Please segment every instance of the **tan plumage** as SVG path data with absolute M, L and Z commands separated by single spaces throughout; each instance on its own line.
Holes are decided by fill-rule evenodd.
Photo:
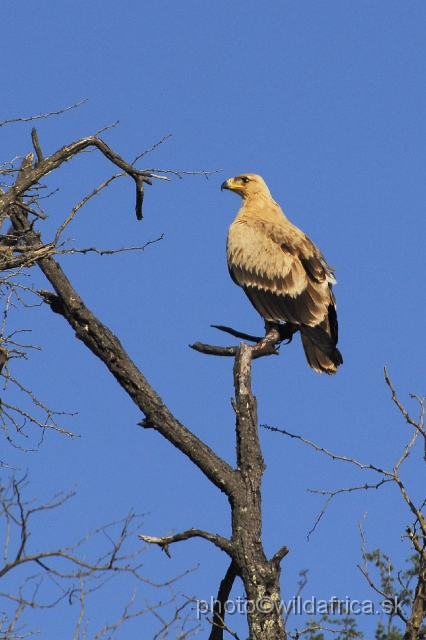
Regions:
M 332 269 L 326 262 L 322 254 L 303 232 L 288 221 L 278 204 L 272 198 L 268 187 L 260 176 L 253 174 L 243 174 L 222 183 L 222 189 L 232 190 L 243 198 L 242 206 L 229 229 L 227 244 L 228 267 L 232 278 L 237 285 L 241 286 L 256 309 L 265 320 L 290 323 L 294 331 L 299 331 L 308 364 L 317 371 L 334 374 L 343 362 L 340 352 L 336 347 L 338 339 L 338 330 L 335 299 L 331 288 L 336 282 Z

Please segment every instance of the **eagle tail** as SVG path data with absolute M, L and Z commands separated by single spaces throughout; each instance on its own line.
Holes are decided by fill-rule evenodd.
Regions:
M 300 327 L 300 331 L 301 339 L 307 361 L 310 367 L 320 373 L 324 372 L 330 375 L 335 374 L 339 365 L 343 364 L 343 359 L 341 354 L 333 342 L 330 336 L 324 330 L 319 327 L 312 328 L 308 327 Z

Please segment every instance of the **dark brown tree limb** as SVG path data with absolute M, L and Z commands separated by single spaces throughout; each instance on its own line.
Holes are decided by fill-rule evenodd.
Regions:
M 102 139 L 93 136 L 82 139 L 63 147 L 47 159 L 39 160 L 33 168 L 29 167 L 27 171 L 21 173 L 13 186 L 5 193 L 0 195 L 0 213 L 5 209 L 9 207 L 16 202 L 27 192 L 29 188 L 37 184 L 46 175 L 56 169 L 69 160 L 89 147 L 95 147 L 109 160 L 134 179 L 136 187 L 136 213 L 138 220 L 142 219 L 143 183 L 152 184 L 152 178 L 160 178 L 147 171 L 138 170 L 128 163 L 111 149 Z M 168 179 L 162 175 L 160 179 Z
M 58 263 L 51 256 L 37 260 L 38 264 L 55 291 L 56 297 L 44 296 L 47 302 L 54 301 L 54 312 L 62 314 L 74 330 L 76 335 L 108 368 L 127 393 L 146 416 L 157 431 L 192 460 L 215 485 L 227 494 L 232 493 L 238 480 L 233 469 L 175 418 L 132 361 L 116 336 L 94 316 L 71 285 Z M 28 221 L 19 211 L 15 211 L 12 219 L 14 226 L 22 232 L 28 247 L 35 249 L 44 247 L 39 237 L 31 228 Z
M 223 633 L 225 629 L 224 625 L 226 612 L 225 607 L 232 589 L 235 580 L 238 574 L 237 564 L 232 560 L 223 579 L 220 584 L 217 597 L 213 609 L 212 628 L 208 640 L 223 640 Z
M 279 577 L 280 571 L 278 560 L 285 556 L 281 549 L 271 562 L 265 556 L 261 541 L 261 503 L 260 486 L 264 468 L 258 435 L 256 401 L 251 392 L 251 361 L 254 354 L 262 354 L 266 349 L 270 349 L 277 337 L 273 328 L 258 346 L 249 347 L 243 343 L 238 350 L 234 368 L 237 421 L 237 470 L 235 471 L 175 418 L 130 359 L 118 340 L 87 308 L 71 285 L 57 262 L 51 256 L 37 261 L 40 267 L 55 290 L 56 297 L 51 299 L 76 332 L 76 337 L 83 341 L 95 355 L 103 361 L 120 384 L 147 417 L 147 426 L 155 429 L 180 450 L 222 491 L 228 495 L 232 511 L 232 541 L 209 534 L 203 536 L 217 545 L 235 560 L 247 594 L 247 598 L 255 603 L 268 603 L 265 611 L 256 607 L 254 612 L 249 615 L 249 624 L 253 640 L 283 640 L 284 632 L 281 612 L 272 604 L 280 601 Z M 32 246 L 41 242 L 32 229 L 26 231 L 27 242 Z

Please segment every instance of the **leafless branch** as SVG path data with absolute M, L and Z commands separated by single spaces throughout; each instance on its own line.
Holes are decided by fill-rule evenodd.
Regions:
M 232 548 L 232 543 L 227 539 L 219 535 L 214 535 L 202 530 L 191 528 L 190 530 L 170 536 L 156 537 L 139 534 L 139 538 L 150 544 L 155 544 L 161 547 L 169 558 L 171 558 L 169 550 L 169 545 L 178 542 L 190 539 L 196 537 L 200 537 L 209 541 L 222 550 L 232 556 L 233 549 Z
M 390 472 L 386 472 L 381 468 L 371 464 L 365 464 L 360 462 L 355 459 L 335 454 L 297 434 L 293 434 L 284 429 L 280 429 L 266 424 L 261 424 L 262 427 L 270 431 L 280 433 L 294 439 L 296 439 L 312 447 L 317 451 L 323 452 L 334 460 L 339 460 L 353 464 L 362 469 L 370 469 L 383 474 L 391 476 L 394 475 Z
M 33 254 L 45 247 L 35 225 L 38 221 L 36 201 L 40 188 L 40 180 L 79 153 L 99 150 L 106 158 L 134 180 L 136 187 L 136 212 L 139 220 L 142 216 L 143 183 L 152 184 L 153 178 L 170 180 L 169 175 L 199 174 L 208 177 L 212 172 L 180 172 L 169 170 L 138 170 L 113 151 L 96 135 L 76 141 L 45 159 L 38 138 L 32 137 L 38 160 L 34 166 L 32 153 L 25 157 L 17 174 L 13 168 L 14 183 L 7 192 L 0 194 L 0 212 L 9 217 L 13 228 L 3 241 L 10 249 L 7 257 L 28 259 L 31 250 L 34 262 L 50 282 L 52 290 L 38 292 L 51 309 L 65 318 L 79 339 L 104 363 L 145 417 L 140 424 L 143 428 L 154 429 L 193 462 L 213 484 L 226 494 L 231 505 L 232 525 L 232 538 L 228 540 L 219 535 L 196 529 L 161 538 L 141 536 L 147 542 L 156 544 L 168 552 L 169 544 L 193 537 L 201 537 L 213 543 L 234 561 L 245 588 L 247 599 L 256 603 L 262 597 L 276 603 L 280 598 L 280 562 L 289 550 L 283 545 L 269 561 L 261 543 L 261 480 L 265 467 L 259 442 L 256 400 L 251 389 L 251 369 L 254 358 L 279 352 L 277 347 L 282 341 L 282 329 L 275 323 L 267 323 L 264 337 L 251 348 L 244 343 L 234 349 L 234 374 L 237 457 L 235 468 L 228 464 L 175 418 L 131 360 L 117 338 L 88 309 L 54 258 L 53 252 L 68 250 L 57 245 L 60 235 L 84 204 L 109 184 L 114 177 L 103 183 L 76 205 L 58 232 L 52 253 Z M 93 572 L 105 572 L 105 581 L 119 560 L 123 561 L 120 567 L 129 571 L 137 571 L 133 563 L 124 561 L 118 541 L 97 561 L 77 557 L 75 548 L 44 552 L 44 556 L 34 557 L 22 547 L 18 559 L 21 565 L 35 563 L 59 583 L 64 579 L 85 579 L 79 593 L 90 593 L 87 583 Z M 249 616 L 250 634 L 257 637 L 284 638 L 282 615 L 274 606 L 260 610 L 255 609 Z M 77 599 L 79 590 L 74 589 L 69 600 Z M 79 632 L 84 633 L 84 622 L 80 622 Z
M 289 619 L 293 611 L 293 603 L 297 601 L 307 583 L 307 570 L 302 570 L 299 574 L 301 578 L 298 584 L 298 589 L 294 598 L 287 610 L 284 619 L 284 625 L 287 630 Z
M 424 428 L 424 418 L 426 409 L 424 402 L 426 397 L 421 398 L 418 396 L 410 393 L 410 397 L 415 399 L 419 402 L 421 409 L 420 417 L 418 422 L 415 422 L 410 416 L 402 404 L 398 399 L 395 390 L 391 381 L 389 377 L 388 372 L 386 367 L 384 367 L 385 380 L 391 391 L 392 395 L 392 399 L 407 422 L 408 423 L 413 426 L 426 438 L 426 432 Z
M 359 526 L 360 533 L 362 541 L 362 547 L 361 549 L 364 562 L 364 566 L 358 565 L 357 566 L 364 576 L 372 589 L 387 601 L 391 595 L 391 594 L 382 588 L 379 588 L 370 577 L 368 569 L 368 563 L 367 554 L 365 549 L 366 545 L 366 542 L 363 530 L 363 523 L 367 515 L 365 514 Z M 400 607 L 396 607 L 395 612 L 406 625 L 408 620 L 404 613 L 401 611 Z
M 188 608 L 193 599 L 182 596 L 186 599 L 180 604 L 172 590 L 170 600 L 166 604 L 174 603 L 174 614 L 172 618 L 167 621 L 160 613 L 160 606 L 152 606 L 146 598 L 145 600 L 148 608 L 152 615 L 160 622 L 161 626 L 154 636 L 152 640 L 162 640 L 168 636 L 172 628 L 175 627 L 175 636 L 176 640 L 186 640 L 186 638 L 197 635 L 201 630 L 200 624 L 193 624 L 194 620 L 189 613 L 182 616 L 183 612 Z
M 61 149 L 48 158 L 38 162 L 34 167 L 25 167 L 25 172 L 19 175 L 13 186 L 5 193 L 0 195 L 0 213 L 15 203 L 32 187 L 38 183 L 41 178 L 56 169 L 76 155 L 89 148 L 96 148 L 109 160 L 134 179 L 136 187 L 136 212 L 138 220 L 142 220 L 142 205 L 144 194 L 143 187 L 143 183 L 152 184 L 152 178 L 158 178 L 149 170 L 140 171 L 136 169 L 117 154 L 102 140 L 93 135 L 79 140 Z
M 113 175 L 96 188 L 89 194 L 85 197 L 74 207 L 69 215 L 66 219 L 57 230 L 53 244 L 56 246 L 62 233 L 67 226 L 73 219 L 76 213 L 92 198 L 97 195 L 106 187 L 113 181 L 118 178 L 126 175 L 125 171 Z
M 45 119 L 50 117 L 54 115 L 61 115 L 66 112 L 70 110 L 74 109 L 80 106 L 88 101 L 88 98 L 87 98 L 69 107 L 62 109 L 58 111 L 53 111 L 46 114 L 41 114 L 34 116 L 17 118 L 13 119 L 9 119 L 2 122 L 0 122 L 0 127 L 1 127 L 7 124 L 22 122 L 28 122 L 40 119 Z
M 88 595 L 98 590 L 109 580 L 128 573 L 139 582 L 154 587 L 170 587 L 180 576 L 158 585 L 140 574 L 140 556 L 144 549 L 138 546 L 133 550 L 127 548 L 142 526 L 141 516 L 132 512 L 125 518 L 92 531 L 72 546 L 46 550 L 30 550 L 32 523 L 34 516 L 59 508 L 74 495 L 74 490 L 66 495 L 58 494 L 42 505 L 22 497 L 29 487 L 25 476 L 18 480 L 13 477 L 5 484 L 0 486 L 0 521 L 5 531 L 2 566 L 0 566 L 0 579 L 19 568 L 35 566 L 39 572 L 24 579 L 16 594 L 12 592 L 0 593 L 0 598 L 7 610 L 6 601 L 16 608 L 0 622 L 0 635 L 7 625 L 11 630 L 27 608 L 36 609 L 52 609 L 66 597 L 72 605 L 76 601 L 81 603 L 74 638 L 84 637 L 84 621 L 86 617 L 86 599 Z M 175 596 L 169 601 L 135 608 L 135 593 L 125 606 L 122 615 L 112 624 L 105 625 L 95 638 L 109 637 L 120 626 L 131 619 L 173 603 Z M 180 615 L 186 604 L 175 608 L 168 629 L 172 628 L 172 623 L 187 620 Z M 181 638 L 190 636 L 182 633 Z M 24 637 L 9 635 L 5 637 Z M 91 560 L 94 553 L 98 555 Z
M 312 528 L 307 535 L 307 539 L 309 540 L 311 535 L 315 530 L 321 519 L 325 513 L 328 505 L 332 499 L 337 495 L 344 493 L 350 493 L 354 491 L 360 490 L 377 489 L 384 484 L 388 482 L 392 482 L 394 478 L 384 478 L 376 484 L 365 484 L 363 485 L 339 489 L 335 491 L 330 491 L 307 489 L 308 492 L 327 496 L 325 503 L 321 511 L 317 517 L 314 524 Z
M 210 171 L 177 171 L 173 170 L 157 169 L 149 168 L 144 171 L 154 174 L 171 174 L 176 176 L 181 179 L 185 175 L 203 175 L 208 179 L 210 175 L 221 172 L 223 169 L 219 169 Z M 154 176 L 158 178 L 161 176 Z
M 171 137 L 172 137 L 172 134 L 168 134 L 164 136 L 163 137 L 163 138 L 157 142 L 148 149 L 144 151 L 136 157 L 132 163 L 133 167 L 139 159 L 150 153 L 159 146 L 166 140 Z
M 101 256 L 106 255 L 114 255 L 118 253 L 126 252 L 131 251 L 142 251 L 149 246 L 156 243 L 160 241 L 164 238 L 164 234 L 160 234 L 162 235 L 157 238 L 147 242 L 143 245 L 138 247 L 124 247 L 117 249 L 101 250 L 95 247 L 85 248 L 80 249 L 75 247 L 68 249 L 55 250 L 55 255 L 80 253 L 85 255 L 90 252 L 94 252 Z
M 17 337 L 24 331 L 14 331 L 10 334 L 6 334 L 8 316 L 16 298 L 22 303 L 16 284 L 9 282 L 4 292 L 0 282 L 0 295 L 3 299 L 5 304 L 0 332 L 0 375 L 4 382 L 3 388 L 5 392 L 0 403 L 0 425 L 9 443 L 18 448 L 26 450 L 26 447 L 22 446 L 22 441 L 15 438 L 16 434 L 27 439 L 26 427 L 31 424 L 40 428 L 42 440 L 45 429 L 51 429 L 73 438 L 78 436 L 58 425 L 57 417 L 71 414 L 65 412 L 53 410 L 37 398 L 35 394 L 12 375 L 10 367 L 13 359 L 27 359 L 27 350 L 40 348 L 35 345 L 22 343 Z M 13 402 L 8 401 L 8 394 L 19 392 L 20 402 Z M 33 294 L 32 289 L 25 288 L 25 290 Z
M 209 640 L 223 640 L 223 631 L 225 630 L 232 634 L 229 628 L 225 624 L 226 603 L 231 592 L 235 579 L 238 575 L 237 564 L 232 560 L 224 577 L 220 584 L 217 597 L 213 609 L 213 618 L 206 618 L 213 625 L 209 636 Z
M 118 119 L 117 121 L 109 125 L 107 125 L 98 130 L 94 133 L 95 136 L 99 136 L 101 133 L 105 133 L 104 132 L 114 128 L 118 125 L 120 121 Z

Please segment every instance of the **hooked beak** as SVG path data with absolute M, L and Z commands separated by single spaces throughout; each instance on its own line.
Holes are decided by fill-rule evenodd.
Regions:
M 225 181 L 224 181 L 221 186 L 221 191 L 223 191 L 225 189 L 230 189 L 230 184 L 228 184 L 232 181 L 230 179 Z

